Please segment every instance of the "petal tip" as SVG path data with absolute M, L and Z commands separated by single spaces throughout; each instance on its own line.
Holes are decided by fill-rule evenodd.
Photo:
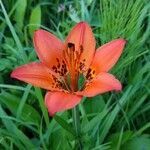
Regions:
M 16 70 L 13 70 L 10 75 L 11 78 L 15 78 L 16 76 Z
M 34 31 L 33 39 L 34 41 L 37 36 L 41 36 L 48 31 L 42 29 L 38 29 Z
M 80 27 L 85 27 L 85 29 L 88 25 L 89 28 L 89 24 L 87 22 L 83 21 L 80 22 L 76 25 Z
M 115 88 L 116 91 L 121 91 L 122 89 L 122 85 L 119 81 L 117 85 Z
M 45 96 L 45 105 L 47 109 L 50 116 L 53 117 L 55 114 L 55 112 L 50 109 L 49 108 L 48 99 L 50 95 L 50 93 L 53 94 L 51 92 L 47 92 Z
M 123 38 L 118 38 L 120 39 L 116 39 L 122 44 L 123 44 L 123 46 L 127 43 L 127 42 L 128 41 Z
M 43 29 L 37 29 L 39 30 L 35 30 L 34 32 L 34 36 L 35 38 L 36 34 L 38 34 L 38 32 L 39 32 Z
M 11 72 L 10 77 L 13 78 L 20 80 L 20 79 L 22 76 L 21 71 L 22 73 L 22 67 L 20 67 L 22 66 L 18 67 L 14 70 Z M 24 64 L 24 66 L 25 66 L 25 65 Z
M 54 117 L 56 113 L 50 112 L 49 110 L 48 114 L 49 112 L 49 116 Z
M 84 25 L 85 24 L 89 24 L 87 22 L 83 21 L 79 22 L 78 24 Z
M 42 32 L 46 30 L 40 29 L 38 29 L 33 32 L 35 33 Z

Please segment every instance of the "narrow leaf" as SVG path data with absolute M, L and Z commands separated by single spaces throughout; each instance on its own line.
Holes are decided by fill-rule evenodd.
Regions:
M 32 10 L 31 14 L 29 23 L 30 23 L 29 29 L 29 33 L 31 37 L 32 38 L 34 31 L 38 29 L 41 23 L 41 7 L 39 6 L 37 6 Z

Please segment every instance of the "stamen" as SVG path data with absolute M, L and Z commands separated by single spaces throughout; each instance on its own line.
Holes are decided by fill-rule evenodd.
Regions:
M 80 45 L 78 50 L 74 49 L 76 48 L 74 43 L 69 42 L 67 45 L 67 47 L 64 52 L 64 57 L 69 70 L 70 80 L 70 86 L 72 90 L 72 91 L 76 91 L 78 88 L 79 73 L 80 69 L 81 71 L 83 67 L 84 69 L 85 63 L 84 65 L 85 61 L 85 60 L 81 62 L 80 59 L 83 52 L 83 47 L 84 46 Z M 63 71 L 63 66 L 59 67 L 61 68 L 61 72 L 67 71 L 66 70 L 65 68 Z
M 94 70 L 90 68 L 89 68 L 87 72 L 86 77 L 88 80 L 92 80 L 95 76 L 95 70 Z
M 68 91 L 70 91 L 70 87 L 69 86 L 64 78 L 62 78 L 62 81 L 65 87 Z

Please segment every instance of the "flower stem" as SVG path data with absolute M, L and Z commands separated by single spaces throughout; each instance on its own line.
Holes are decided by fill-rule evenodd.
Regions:
M 80 130 L 80 116 L 78 106 L 77 106 L 73 108 L 72 111 L 73 123 L 75 130 L 77 139 L 76 143 L 77 141 L 78 149 L 81 150 L 82 150 L 82 146 L 81 139 L 80 135 L 81 137 L 80 133 L 81 135 Z

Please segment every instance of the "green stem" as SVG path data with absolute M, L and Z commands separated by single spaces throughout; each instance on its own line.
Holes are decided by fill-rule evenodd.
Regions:
M 77 106 L 73 108 L 72 111 L 73 123 L 75 130 L 77 139 L 78 149 L 81 150 L 82 150 L 82 145 L 80 135 L 81 137 L 80 133 L 81 135 L 80 130 L 80 116 L 78 106 Z

